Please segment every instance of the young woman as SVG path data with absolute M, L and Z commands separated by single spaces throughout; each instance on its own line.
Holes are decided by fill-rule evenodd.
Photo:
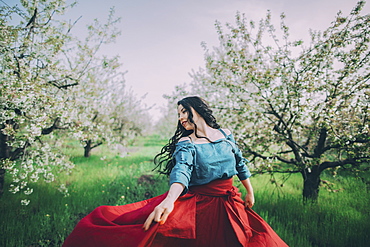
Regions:
M 249 179 L 250 173 L 230 131 L 226 129 L 221 129 L 205 101 L 198 97 L 188 97 L 178 101 L 178 124 L 176 132 L 169 142 L 155 158 L 155 162 L 162 173 L 169 175 L 170 179 L 170 187 L 167 193 L 147 200 L 131 204 L 119 206 L 100 206 L 79 222 L 74 230 L 66 240 L 63 246 L 159 246 L 224 247 L 228 246 L 279 247 L 287 246 L 266 222 L 251 209 L 254 204 L 254 195 L 252 186 Z M 232 185 L 232 178 L 236 174 L 247 191 L 245 202 L 241 198 L 237 188 Z

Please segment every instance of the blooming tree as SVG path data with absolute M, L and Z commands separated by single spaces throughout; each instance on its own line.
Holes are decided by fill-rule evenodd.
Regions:
M 126 143 L 134 137 L 142 134 L 142 131 L 146 129 L 150 122 L 145 120 L 148 116 L 147 112 L 132 91 L 126 90 L 124 76 L 124 74 L 117 69 L 121 66 L 118 62 L 118 57 L 110 59 L 105 58 L 100 61 L 100 65 L 89 71 L 79 85 L 73 89 L 70 96 L 71 101 L 75 106 L 70 113 L 74 123 L 74 136 L 80 141 L 84 148 L 84 156 L 89 158 L 91 150 L 103 144 Z M 146 126 L 141 123 L 146 122 Z
M 257 173 L 301 173 L 303 180 L 303 198 L 317 200 L 321 173 L 328 168 L 334 172 L 340 168 L 350 169 L 355 173 L 368 170 L 370 159 L 369 109 L 370 103 L 369 65 L 370 15 L 360 15 L 365 1 L 360 1 L 348 16 L 343 16 L 340 11 L 329 28 L 322 32 L 311 32 L 311 43 L 307 45 L 302 40 L 290 41 L 289 29 L 284 22 L 284 15 L 281 15 L 280 30 L 276 30 L 272 23 L 270 13 L 257 25 L 252 21 L 248 21 L 244 14 L 236 14 L 236 24 L 216 25 L 220 43 L 212 52 L 204 45 L 205 50 L 206 68 L 193 73 L 192 92 L 203 92 L 203 96 L 215 106 L 225 125 L 234 129 L 241 148 L 254 164 Z
M 1 84 L 0 95 L 0 193 L 3 193 L 4 177 L 6 170 L 13 178 L 10 188 L 13 193 L 23 190 L 25 194 L 29 194 L 33 191 L 28 186 L 28 182 L 36 182 L 41 176 L 48 182 L 53 181 L 55 173 L 61 170 L 69 170 L 74 166 L 47 143 L 42 141 L 43 135 L 50 135 L 53 131 L 66 127 L 63 120 L 66 116 L 65 106 L 63 98 L 65 93 L 69 88 L 78 83 L 77 74 L 73 71 L 69 71 L 63 66 L 59 64 L 59 57 L 65 43 L 71 40 L 69 33 L 71 25 L 53 20 L 54 16 L 63 13 L 69 7 L 56 0 L 47 3 L 43 1 L 30 3 L 22 1 L 22 9 L 18 7 L 2 6 L 0 10 L 1 17 L 0 72 Z M 13 24 L 18 18 L 20 23 Z
M 73 52 L 76 55 L 68 59 L 68 64 L 71 70 L 75 70 L 77 65 L 82 69 L 87 63 L 89 67 L 83 70 L 86 72 L 80 76 L 79 84 L 72 88 L 69 93 L 67 102 L 70 106 L 71 111 L 69 113 L 70 121 L 73 122 L 74 136 L 80 141 L 84 148 L 84 156 L 89 157 L 92 149 L 97 147 L 104 143 L 122 142 L 122 137 L 138 134 L 142 130 L 139 126 L 141 121 L 132 117 L 123 124 L 122 122 L 118 128 L 117 123 L 132 116 L 141 115 L 145 115 L 145 111 L 131 91 L 125 89 L 125 85 L 124 72 L 122 72 L 122 65 L 119 61 L 119 56 L 109 57 L 105 56 L 101 56 L 97 54 L 101 45 L 112 42 L 121 33 L 115 28 L 115 24 L 120 20 L 114 18 L 114 9 L 111 9 L 107 22 L 103 24 L 96 20 L 93 24 L 88 26 L 88 35 L 84 41 L 76 41 L 74 45 L 69 52 Z M 122 108 L 129 108 L 134 112 L 130 114 Z M 134 108 L 134 102 L 138 103 Z
M 32 193 L 32 189 L 28 186 L 30 182 L 35 182 L 42 178 L 47 182 L 53 181 L 56 175 L 62 171 L 70 171 L 73 165 L 49 140 L 54 138 L 55 132 L 68 129 L 72 134 L 80 131 L 77 120 L 93 123 L 92 114 L 96 109 L 100 110 L 107 101 L 107 96 L 103 96 L 103 92 L 95 92 L 104 86 L 96 82 L 103 79 L 105 86 L 118 80 L 110 80 L 109 75 L 103 73 L 111 73 L 117 66 L 117 58 L 108 59 L 97 55 L 101 45 L 113 42 L 118 33 L 114 26 L 118 20 L 113 18 L 113 9 L 110 13 L 107 24 L 102 25 L 97 22 L 87 28 L 90 32 L 85 41 L 80 41 L 72 36 L 70 32 L 74 24 L 59 20 L 55 17 L 62 15 L 70 6 L 66 5 L 63 0 L 35 1 L 28 1 L 20 0 L 21 6 L 0 6 L 0 85 L 0 194 L 3 194 L 5 173 L 6 171 L 12 179 L 10 183 L 10 190 L 14 193 L 22 191 L 27 195 Z M 75 109 L 82 109 L 86 106 L 86 114 L 77 118 Z M 122 92 L 122 76 L 118 85 L 118 92 Z M 93 107 L 87 107 L 86 102 L 92 103 Z M 108 116 L 110 112 L 105 112 L 104 119 Z M 61 190 L 66 191 L 65 186 L 61 186 Z M 84 123 L 80 127 L 89 125 Z M 28 200 L 22 202 L 27 205 Z

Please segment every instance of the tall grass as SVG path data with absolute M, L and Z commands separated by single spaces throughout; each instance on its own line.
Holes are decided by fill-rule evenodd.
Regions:
M 70 176 L 61 174 L 55 183 L 48 184 L 41 182 L 32 185 L 35 192 L 28 196 L 31 201 L 28 206 L 21 206 L 20 201 L 25 195 L 5 192 L 0 201 L 0 246 L 18 247 L 25 246 L 31 247 L 42 246 L 60 246 L 65 238 L 72 230 L 77 222 L 96 207 L 100 205 L 116 205 L 129 203 L 145 199 L 153 195 L 164 193 L 168 185 L 167 181 L 152 171 L 153 167 L 152 159 L 159 150 L 161 146 L 131 147 L 135 152 L 126 157 L 120 157 L 106 146 L 92 152 L 95 154 L 88 158 L 83 157 L 83 149 L 74 143 L 68 143 L 68 149 L 76 166 Z M 67 184 L 70 196 L 64 197 L 57 189 L 60 183 Z M 156 186 L 145 182 L 139 184 L 138 179 L 142 174 L 153 175 L 151 182 Z
M 303 181 L 300 175 L 296 174 L 291 176 L 281 187 L 280 181 L 286 180 L 283 176 L 276 176 L 272 178 L 266 175 L 251 178 L 254 187 L 256 200 L 254 210 L 262 216 L 290 246 L 305 247 L 354 247 L 369 246 L 370 240 L 370 215 L 369 206 L 370 200 L 368 188 L 362 181 L 352 177 L 339 177 L 335 179 L 325 174 L 321 179 L 330 180 L 336 188 L 329 190 L 323 187 L 320 190 L 320 194 L 317 203 L 303 203 L 302 196 Z M 244 192 L 243 187 L 240 191 Z
M 33 185 L 34 193 L 29 196 L 31 203 L 27 206 L 21 206 L 20 201 L 24 196 L 6 192 L 0 200 L 0 246 L 13 247 L 60 246 L 65 238 L 72 230 L 77 222 L 96 207 L 102 205 L 119 205 L 134 202 L 164 193 L 169 188 L 167 179 L 152 172 L 154 155 L 159 151 L 163 142 L 157 138 L 140 139 L 139 146 L 129 147 L 132 151 L 129 156 L 122 158 L 106 146 L 94 151 L 90 158 L 82 158 L 83 150 L 74 143 L 68 143 L 67 149 L 76 165 L 72 174 L 68 176 L 61 174 L 57 182 L 50 184 L 40 182 Z M 256 203 L 253 209 L 263 217 L 290 246 L 297 247 L 336 247 L 367 246 L 370 242 L 370 226 L 369 207 L 370 199 L 366 185 L 352 177 L 324 178 L 334 183 L 339 192 L 333 193 L 321 188 L 318 204 L 303 205 L 301 197 L 302 181 L 301 176 L 292 176 L 281 188 L 280 183 L 284 178 L 280 176 L 276 176 L 273 181 L 268 175 L 251 177 L 255 189 Z M 57 189 L 59 182 L 67 185 L 70 196 L 64 197 Z M 138 180 L 143 174 L 152 176 L 142 180 Z M 234 183 L 244 192 L 240 182 Z

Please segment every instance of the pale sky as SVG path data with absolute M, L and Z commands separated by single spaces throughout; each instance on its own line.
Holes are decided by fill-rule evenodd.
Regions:
M 111 7 L 115 6 L 116 16 L 122 18 L 119 26 L 122 32 L 116 43 L 103 48 L 103 53 L 110 55 L 120 55 L 123 66 L 123 70 L 128 72 L 125 77 L 127 86 L 133 90 L 139 97 L 147 93 L 144 102 L 149 106 L 156 104 L 151 113 L 158 120 L 160 112 L 157 107 L 165 104 L 166 102 L 162 95 L 171 93 L 176 85 L 191 82 L 189 72 L 204 66 L 204 52 L 200 45 L 203 40 L 210 47 L 217 45 L 218 41 L 214 26 L 215 20 L 233 23 L 236 12 L 245 13 L 247 18 L 257 22 L 266 15 L 267 10 L 271 10 L 277 29 L 279 25 L 279 16 L 283 11 L 286 16 L 286 23 L 290 30 L 291 37 L 308 41 L 308 29 L 325 30 L 330 24 L 340 9 L 347 16 L 358 0 L 151 0 L 78 0 L 78 4 L 65 15 L 67 19 L 76 20 L 79 16 L 83 16 L 75 27 L 75 33 L 82 29 L 95 18 L 102 19 L 106 18 Z M 370 14 L 370 3 L 366 3 L 362 14 Z M 4 0 L 4 2 L 11 3 L 15 0 Z M 66 0 L 69 4 L 73 0 Z

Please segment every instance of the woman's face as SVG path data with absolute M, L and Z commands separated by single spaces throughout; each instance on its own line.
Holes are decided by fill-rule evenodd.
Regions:
M 195 125 L 188 120 L 189 113 L 181 104 L 179 105 L 178 106 L 178 119 L 181 125 L 187 130 L 193 130 Z M 196 119 L 198 114 L 197 114 L 193 108 L 191 108 L 193 115 L 193 120 L 196 124 Z

